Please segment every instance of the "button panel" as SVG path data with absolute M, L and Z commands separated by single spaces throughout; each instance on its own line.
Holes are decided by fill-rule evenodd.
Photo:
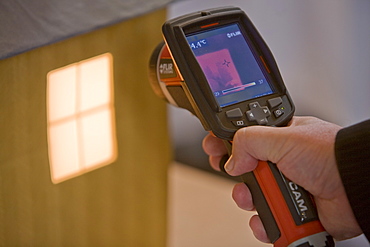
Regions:
M 284 107 L 285 103 L 281 97 L 276 97 L 263 102 L 261 100 L 250 103 L 247 105 L 239 105 L 236 108 L 226 111 L 226 117 L 234 126 L 239 127 L 244 127 L 257 124 L 262 125 L 274 125 L 275 121 L 279 118 L 284 114 Z

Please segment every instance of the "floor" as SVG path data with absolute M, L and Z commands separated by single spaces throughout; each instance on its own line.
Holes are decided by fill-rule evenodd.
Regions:
M 227 246 L 238 247 L 258 247 L 271 246 L 260 242 L 254 238 L 252 233 L 248 226 L 249 219 L 254 213 L 242 211 L 235 204 L 231 197 L 232 186 L 236 183 L 229 179 L 223 178 L 195 168 L 177 163 L 170 166 L 169 177 L 169 232 L 168 247 L 223 247 Z

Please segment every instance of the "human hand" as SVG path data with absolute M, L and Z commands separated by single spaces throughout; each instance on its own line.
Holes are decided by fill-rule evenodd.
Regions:
M 252 126 L 238 130 L 234 136 L 232 154 L 225 166 L 225 170 L 233 177 L 251 171 L 256 168 L 259 160 L 274 162 L 284 175 L 310 192 L 314 197 L 321 222 L 328 233 L 338 240 L 347 239 L 358 235 L 362 232 L 354 216 L 346 195 L 336 164 L 334 149 L 335 138 L 340 126 L 311 117 L 294 117 L 289 126 L 277 128 L 262 126 Z M 219 163 L 223 155 L 227 153 L 223 141 L 209 134 L 203 141 L 203 148 L 209 156 L 211 166 L 219 171 Z M 246 210 L 253 210 L 254 207 L 250 191 L 245 184 L 237 184 L 233 191 L 233 198 L 239 207 Z M 250 221 L 250 225 L 257 239 L 264 242 L 269 242 L 266 233 L 258 216 L 253 216 Z

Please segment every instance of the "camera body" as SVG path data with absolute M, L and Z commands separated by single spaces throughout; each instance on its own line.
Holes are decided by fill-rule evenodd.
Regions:
M 284 126 L 289 122 L 294 113 L 294 105 L 288 93 L 273 56 L 268 47 L 254 26 L 242 10 L 234 7 L 229 7 L 198 12 L 168 21 L 163 26 L 163 32 L 166 43 L 158 46 L 152 57 L 151 63 L 152 85 L 157 93 L 173 104 L 189 110 L 199 118 L 205 129 L 213 132 L 217 137 L 231 141 L 237 129 L 252 125 Z

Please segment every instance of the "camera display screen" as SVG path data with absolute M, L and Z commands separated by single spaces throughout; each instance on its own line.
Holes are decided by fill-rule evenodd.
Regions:
M 238 24 L 233 24 L 224 26 L 205 31 L 187 35 L 187 40 L 195 56 L 205 75 L 209 85 L 219 105 L 224 107 L 232 104 L 274 93 L 266 78 L 240 29 Z

